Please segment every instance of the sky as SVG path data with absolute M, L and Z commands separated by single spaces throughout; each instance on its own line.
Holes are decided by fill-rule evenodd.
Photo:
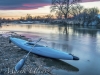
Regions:
M 43 15 L 50 14 L 50 5 L 52 0 L 0 0 L 0 17 L 9 18 L 18 18 L 22 16 L 25 16 L 27 14 L 31 14 L 32 16 Z M 82 3 L 83 1 L 82 5 L 88 8 L 89 7 L 98 7 L 100 10 L 99 3 L 100 5 L 100 0 L 83 0 Z

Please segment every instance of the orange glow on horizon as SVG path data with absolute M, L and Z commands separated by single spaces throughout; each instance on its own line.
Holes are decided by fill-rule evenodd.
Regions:
M 50 12 L 50 6 L 48 5 L 49 6 L 44 6 L 36 9 L 26 10 L 0 10 L 0 17 L 3 18 L 9 19 L 7 18 L 11 19 L 14 18 L 12 19 L 17 19 L 23 17 L 24 17 L 28 14 L 29 14 L 34 17 L 35 16 L 44 16 L 48 14 L 52 14 Z M 86 8 L 94 7 L 98 7 L 98 9 L 100 9 L 100 5 L 99 7 L 100 1 L 96 1 L 98 2 L 90 2 L 82 3 L 80 4 Z M 29 6 L 29 7 L 33 5 L 25 4 L 23 5 L 25 6 Z M 53 13 L 52 13 L 53 15 L 55 14 Z M 100 13 L 100 12 L 99 11 L 99 13 Z
M 0 18 L 11 19 L 16 19 L 14 20 L 21 18 L 22 17 L 26 17 L 27 13 L 26 15 L 20 16 L 21 15 L 15 16 L 4 16 L 0 17 Z M 46 15 L 49 15 L 47 14 L 35 14 L 30 16 L 34 17 L 38 16 L 42 17 Z
M 43 16 L 48 14 L 52 14 L 50 12 L 50 6 L 45 6 L 37 9 L 29 10 L 0 10 L 0 17 L 3 18 L 7 18 L 5 19 L 9 18 L 12 19 L 12 18 L 16 19 L 21 17 L 25 17 L 28 13 L 29 14 L 34 17 L 35 16 Z

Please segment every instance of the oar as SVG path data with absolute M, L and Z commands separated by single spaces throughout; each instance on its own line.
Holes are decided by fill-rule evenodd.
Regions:
M 28 56 L 35 46 L 42 38 L 40 38 L 33 46 L 31 49 L 24 58 L 23 58 L 16 64 L 15 69 L 16 71 L 21 70 L 21 69 L 23 66 Z

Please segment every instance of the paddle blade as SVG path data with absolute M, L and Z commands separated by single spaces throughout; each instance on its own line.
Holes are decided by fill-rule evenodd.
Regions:
M 25 62 L 25 58 L 22 59 L 16 64 L 15 69 L 16 71 L 21 70 L 21 69 L 23 66 Z

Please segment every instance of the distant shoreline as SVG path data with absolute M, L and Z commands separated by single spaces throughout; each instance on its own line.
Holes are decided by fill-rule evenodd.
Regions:
M 92 28 L 75 28 L 73 29 L 84 30 L 100 30 L 100 29 Z

